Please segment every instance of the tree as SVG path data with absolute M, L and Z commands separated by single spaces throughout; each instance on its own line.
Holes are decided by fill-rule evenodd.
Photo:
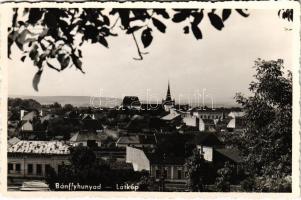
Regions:
M 73 106 L 74 105 L 69 104 L 65 104 L 63 107 L 63 111 L 65 112 L 74 111 L 75 110 Z
M 208 172 L 206 169 L 207 168 L 206 165 L 203 155 L 199 153 L 200 152 L 196 149 L 195 149 L 192 156 L 188 158 L 185 164 L 186 169 L 187 171 L 188 181 L 187 185 L 190 191 L 197 192 L 204 191 L 204 183 L 206 175 Z
M 32 110 L 40 110 L 42 106 L 41 105 L 40 103 L 33 99 L 29 99 L 13 98 L 8 98 L 8 106 L 9 106 L 14 109 L 17 108 L 17 110 L 24 109 L 31 111 Z
M 141 177 L 139 182 L 138 183 L 139 187 L 139 191 L 155 191 L 155 178 L 150 176 L 151 175 L 147 174 L 145 175 L 144 175 Z
M 244 97 L 241 93 L 236 96 L 237 102 L 241 104 L 246 112 L 247 128 L 243 142 L 242 149 L 247 158 L 246 162 L 249 173 L 254 175 L 261 183 L 265 183 L 270 186 L 269 191 L 275 191 L 282 186 L 278 185 L 277 187 L 271 185 L 283 184 L 283 180 L 287 180 L 291 177 L 292 169 L 292 75 L 290 71 L 286 76 L 283 70 L 283 60 L 272 61 L 267 61 L 259 59 L 255 61 L 256 72 L 255 81 L 252 81 L 249 88 L 253 95 L 249 97 Z M 264 186 L 256 190 L 266 190 Z
M 84 169 L 84 168 L 88 168 L 96 164 L 96 156 L 94 152 L 89 148 L 87 147 L 80 146 L 71 149 L 71 162 L 77 171 L 80 171 Z
M 217 173 L 216 183 L 217 191 L 222 192 L 230 192 L 230 183 L 233 171 L 233 166 L 228 162 L 227 161 L 224 165 L 224 167 L 218 170 Z
M 48 67 L 57 71 L 61 71 L 73 66 L 84 73 L 81 59 L 82 57 L 82 52 L 80 48 L 86 42 L 97 43 L 109 49 L 107 38 L 117 36 L 114 28 L 118 25 L 123 32 L 132 36 L 137 48 L 138 56 L 137 60 L 142 60 L 144 55 L 148 53 L 142 51 L 136 36 L 140 33 L 140 39 L 144 48 L 149 47 L 154 39 L 153 34 L 154 30 L 165 34 L 167 28 L 163 21 L 170 20 L 175 23 L 179 23 L 183 24 L 183 30 L 184 34 L 192 33 L 197 40 L 202 39 L 203 35 L 199 26 L 204 17 L 208 17 L 212 26 L 218 30 L 224 29 L 224 22 L 230 17 L 231 13 L 236 12 L 246 18 L 248 15 L 245 10 L 239 9 L 232 10 L 228 9 L 219 10 L 213 9 L 208 10 L 200 9 L 172 9 L 169 14 L 165 9 L 124 9 L 120 8 L 106 9 L 90 9 L 86 8 L 82 9 L 74 8 L 27 8 L 23 9 L 15 8 L 12 20 L 12 24 L 9 29 L 8 42 L 8 57 L 10 57 L 12 45 L 16 44 L 17 46 L 24 54 L 21 58 L 22 61 L 29 58 L 38 69 L 33 79 L 33 88 L 38 91 L 38 86 L 44 67 Z M 82 38 L 78 43 L 77 37 Z
M 64 136 L 65 139 L 69 139 L 70 137 L 70 133 L 74 132 L 79 131 L 80 127 L 79 123 L 78 125 L 77 125 L 73 123 L 70 120 L 62 118 L 63 117 L 59 117 L 57 118 L 49 119 L 46 123 L 45 121 L 45 126 L 47 126 L 47 129 L 50 135 L 53 136 Z

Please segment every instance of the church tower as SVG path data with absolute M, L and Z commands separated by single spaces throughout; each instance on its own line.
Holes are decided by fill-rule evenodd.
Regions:
M 170 84 L 168 80 L 168 86 L 165 100 L 162 100 L 162 104 L 164 107 L 165 111 L 169 112 L 171 108 L 173 108 L 175 104 L 175 102 L 173 99 L 172 101 L 170 89 Z
M 170 85 L 168 80 L 168 87 L 165 101 L 172 101 L 170 91 Z

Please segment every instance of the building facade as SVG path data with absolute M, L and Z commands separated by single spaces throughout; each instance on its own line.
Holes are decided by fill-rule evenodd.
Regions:
M 69 154 L 70 156 L 69 146 L 63 142 L 53 141 L 23 141 L 21 140 L 8 148 L 7 162 L 8 178 L 8 183 L 14 183 L 21 182 L 28 179 L 44 179 L 47 171 L 51 168 L 58 174 L 63 165 L 69 165 Z

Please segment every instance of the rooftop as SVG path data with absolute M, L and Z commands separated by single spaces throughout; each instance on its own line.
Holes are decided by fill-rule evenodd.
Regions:
M 218 149 L 215 149 L 215 151 L 219 152 L 221 154 L 231 160 L 237 163 L 239 163 L 243 162 L 243 157 L 241 155 L 240 151 L 237 149 L 231 149 L 222 148 Z
M 173 112 L 171 113 L 170 113 L 167 115 L 161 118 L 162 120 L 166 120 L 167 121 L 172 120 L 180 116 L 180 114 Z
M 106 139 L 106 135 L 92 131 L 80 131 L 78 132 L 74 135 L 71 137 L 70 142 L 77 142 L 90 141 L 88 140 L 95 141 L 104 141 L 102 140 Z
M 101 123 L 100 122 L 100 121 L 92 119 L 85 119 L 87 120 L 83 120 L 81 121 L 83 125 L 82 128 L 84 130 L 102 130 L 103 128 Z
M 124 136 L 120 137 L 118 141 L 116 142 L 119 144 L 154 144 L 156 143 L 155 138 L 153 135 L 136 135 L 132 136 Z
M 21 140 L 10 147 L 8 148 L 8 152 L 11 153 L 23 153 L 42 154 L 58 154 L 56 155 L 64 154 L 68 154 L 70 153 L 69 149 L 69 145 L 66 144 L 66 143 L 58 141 L 23 141 Z
M 176 165 L 183 165 L 185 162 L 185 156 L 178 156 L 168 155 L 157 153 L 145 153 L 151 164 L 165 164 Z

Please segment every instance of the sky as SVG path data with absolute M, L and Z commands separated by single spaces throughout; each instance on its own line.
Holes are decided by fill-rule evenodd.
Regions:
M 141 62 L 133 59 L 138 56 L 134 41 L 131 36 L 120 32 L 116 26 L 117 37 L 108 38 L 109 49 L 102 46 L 89 44 L 83 45 L 83 68 L 86 73 L 84 74 L 74 68 L 69 68 L 61 72 L 45 68 L 39 86 L 39 92 L 34 91 L 32 84 L 32 79 L 37 69 L 28 59 L 24 63 L 19 60 L 22 55 L 15 46 L 12 51 L 12 60 L 8 62 L 9 88 L 8 95 L 51 96 L 98 96 L 122 98 L 126 95 L 137 96 L 142 100 L 148 99 L 161 101 L 166 95 L 168 81 L 170 82 L 171 94 L 176 101 L 191 102 L 202 100 L 203 90 L 205 102 L 214 102 L 215 104 L 234 103 L 234 97 L 237 92 L 249 95 L 248 87 L 255 73 L 254 62 L 258 57 L 266 60 L 282 58 L 286 69 L 291 69 L 293 60 L 293 31 L 284 30 L 292 27 L 292 23 L 278 17 L 277 10 L 249 10 L 250 16 L 245 18 L 234 12 L 226 22 L 223 30 L 219 31 L 212 26 L 206 16 L 199 26 L 203 34 L 203 40 L 196 40 L 192 34 L 186 35 L 182 31 L 183 23 L 178 24 L 165 22 L 167 26 L 166 34 L 162 34 L 153 27 L 154 40 L 148 49 L 141 49 L 148 53 Z

